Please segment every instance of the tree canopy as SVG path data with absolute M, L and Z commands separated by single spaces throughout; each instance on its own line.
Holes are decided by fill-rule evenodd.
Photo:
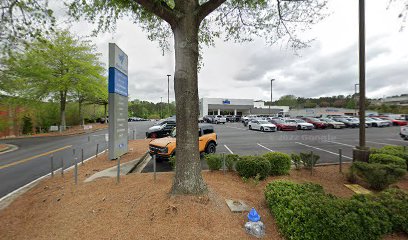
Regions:
M 3 58 L 2 62 L 5 68 L 0 79 L 0 88 L 10 95 L 17 96 L 29 99 L 41 100 L 50 99 L 60 101 L 61 120 L 60 124 L 65 127 L 65 105 L 68 100 L 72 100 L 79 101 L 79 99 L 86 100 L 107 99 L 107 88 L 106 79 L 103 75 L 105 71 L 95 47 L 89 41 L 81 40 L 65 30 L 56 32 L 48 39 L 43 38 L 35 41 L 23 51 L 16 51 L 12 55 Z

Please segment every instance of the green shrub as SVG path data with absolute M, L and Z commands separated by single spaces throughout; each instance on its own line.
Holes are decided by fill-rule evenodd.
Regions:
M 225 163 L 228 170 L 228 171 L 232 171 L 234 170 L 234 166 L 238 160 L 239 159 L 239 155 L 235 154 L 229 154 L 225 156 L 226 160 L 225 158 Z
M 301 157 L 297 154 L 292 153 L 290 156 L 293 164 L 295 165 L 295 169 L 298 170 L 302 169 L 301 168 L 301 166 L 302 160 L 301 162 Z
M 406 170 L 396 165 L 390 164 L 369 163 L 363 162 L 354 162 L 351 167 L 352 171 L 355 171 L 356 175 L 361 178 L 369 184 L 371 189 L 380 190 L 387 188 L 391 184 L 395 183 L 400 179 L 406 174 Z
M 304 153 L 300 153 L 300 157 L 303 164 L 305 168 L 311 168 L 312 166 L 314 167 L 320 158 L 320 156 L 314 153 L 313 154 L 310 152 L 306 152 Z
M 286 239 L 323 240 L 366 239 L 364 240 L 379 239 L 383 235 L 391 232 L 393 227 L 387 212 L 386 207 L 379 203 L 363 196 L 362 198 L 343 199 L 327 194 L 325 194 L 321 186 L 314 184 L 297 184 L 286 181 L 275 181 L 268 184 L 265 190 L 265 197 L 267 202 L 281 232 Z
M 271 166 L 269 161 L 260 156 L 241 156 L 237 162 L 236 165 L 236 169 L 239 174 L 241 177 L 250 178 L 256 177 L 259 173 L 259 179 L 262 180 L 266 178 L 269 174 Z
M 289 155 L 284 153 L 278 152 L 270 152 L 265 154 L 264 153 L 263 157 L 270 162 L 271 167 L 270 171 L 270 175 L 285 175 L 289 174 L 289 172 L 291 165 L 291 159 Z
M 392 164 L 396 165 L 404 169 L 406 169 L 406 161 L 403 159 L 399 157 L 393 155 L 385 154 L 370 154 L 369 159 L 369 163 L 391 164 Z
M 401 158 L 405 160 L 406 161 L 407 169 L 408 171 L 408 151 L 403 152 L 405 151 L 404 150 L 403 146 L 384 146 L 384 147 L 379 149 L 373 148 L 371 150 L 371 154 L 386 154 L 396 156 Z
M 218 154 L 207 154 L 209 155 L 205 155 L 205 158 L 208 166 L 211 171 L 215 171 L 220 169 L 221 168 L 223 164 L 222 160 L 222 156 Z

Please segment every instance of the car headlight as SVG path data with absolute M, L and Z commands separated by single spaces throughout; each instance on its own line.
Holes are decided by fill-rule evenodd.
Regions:
M 168 148 L 166 147 L 164 148 L 162 148 L 160 149 L 162 153 L 167 153 L 168 152 Z

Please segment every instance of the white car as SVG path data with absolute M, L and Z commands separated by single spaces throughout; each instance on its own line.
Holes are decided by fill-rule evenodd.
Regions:
M 392 122 L 388 120 L 385 120 L 380 118 L 370 117 L 369 119 L 373 120 L 372 121 L 373 128 L 374 127 L 387 127 L 392 125 Z
M 408 126 L 402 126 L 400 129 L 400 135 L 404 140 L 408 140 Z
M 297 129 L 300 130 L 312 130 L 314 127 L 314 125 L 310 123 L 308 123 L 305 121 L 301 119 L 288 119 L 284 121 L 287 123 L 297 124 L 295 125 L 297 125 Z
M 218 124 L 222 123 L 223 124 L 227 123 L 226 122 L 226 118 L 221 115 L 218 115 L 214 117 L 213 122 L 213 123 Z
M 328 128 L 339 129 L 345 128 L 347 126 L 344 123 L 336 121 L 332 119 L 328 118 L 321 118 L 320 120 L 327 123 L 328 124 Z
M 265 120 L 253 120 L 248 123 L 249 130 L 258 130 L 263 131 L 261 132 L 268 131 L 275 132 L 277 129 L 276 125 L 272 124 Z

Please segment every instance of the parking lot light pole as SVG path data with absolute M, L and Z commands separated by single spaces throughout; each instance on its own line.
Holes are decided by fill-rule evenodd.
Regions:
M 162 98 L 161 96 L 160 109 L 160 118 L 162 119 L 163 118 L 162 111 Z
M 369 148 L 365 146 L 366 141 L 365 130 L 365 72 L 366 68 L 365 63 L 365 0 L 359 0 L 359 100 L 359 120 L 360 124 L 359 129 L 359 145 L 353 151 L 353 161 L 363 161 L 367 162 L 369 155 Z
M 169 84 L 170 76 L 172 75 L 169 74 L 167 75 L 168 79 L 168 102 L 167 111 L 170 116 L 170 111 L 169 108 L 170 108 L 169 105 L 170 107 L 169 102 Z
M 273 81 L 275 81 L 275 79 L 271 79 L 270 82 L 271 80 L 271 97 L 269 107 L 269 114 L 271 117 L 271 107 L 273 98 L 272 97 L 272 91 Z

